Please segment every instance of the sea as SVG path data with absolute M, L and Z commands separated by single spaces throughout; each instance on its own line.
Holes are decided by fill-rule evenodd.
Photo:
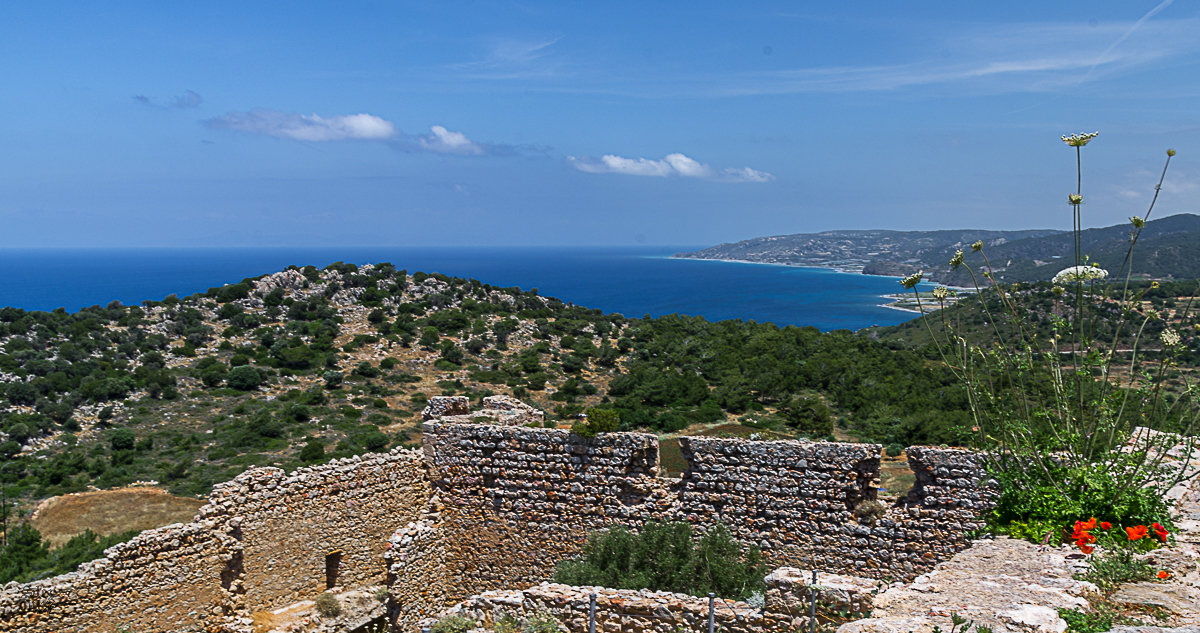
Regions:
M 702 316 L 710 320 L 738 319 L 817 328 L 824 331 L 897 324 L 914 318 L 914 313 L 883 307 L 884 295 L 902 291 L 896 278 L 863 275 L 816 268 L 671 258 L 670 254 L 703 248 L 698 246 L 641 246 L 633 247 L 369 247 L 0 249 L 0 305 L 33 310 L 51 310 L 61 307 L 71 311 L 116 300 L 129 306 L 175 294 L 181 297 L 295 265 L 323 266 L 339 261 L 360 264 L 390 262 L 398 268 L 472 278 L 500 287 L 516 286 L 579 305 L 634 317 L 674 314 Z

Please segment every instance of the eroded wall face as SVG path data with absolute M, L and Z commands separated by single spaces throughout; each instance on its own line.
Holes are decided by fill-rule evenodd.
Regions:
M 329 579 L 326 554 L 339 553 L 334 580 L 344 588 L 386 583 L 384 551 L 395 527 L 416 520 L 428 504 L 430 487 L 422 454 L 418 451 L 399 451 L 388 454 L 351 458 L 286 474 L 275 468 L 255 468 L 216 488 L 194 522 L 146 531 L 128 543 L 109 548 L 104 559 L 84 565 L 78 572 L 23 585 L 6 587 L 0 595 L 0 633 L 56 633 L 64 631 L 114 631 L 121 627 L 142 633 L 235 630 L 238 619 L 257 611 L 311 598 L 325 590 Z
M 237 602 L 236 589 L 232 584 L 237 575 L 240 561 L 240 543 L 212 529 L 212 524 L 191 523 L 173 525 L 144 532 L 132 540 L 109 549 L 107 557 L 84 565 L 76 572 L 19 586 L 0 593 L 0 630 L 5 633 L 82 632 L 108 633 L 122 629 L 132 631 L 222 631 Z
M 420 451 L 400 451 L 392 454 L 372 455 L 299 470 L 289 474 L 274 468 L 255 469 L 217 487 L 200 515 L 224 519 L 231 534 L 243 542 L 243 583 L 245 607 L 250 612 L 274 608 L 319 595 L 331 581 L 344 588 L 386 583 L 386 567 L 383 556 L 388 538 L 396 528 L 417 519 L 429 499 L 430 489 Z
M 546 578 L 559 560 L 577 553 L 589 531 L 616 524 L 638 526 L 645 519 L 660 518 L 671 511 L 670 493 L 664 480 L 657 478 L 658 446 L 655 435 L 629 433 L 613 434 L 588 440 L 563 431 L 474 425 L 451 425 L 430 423 L 425 426 L 425 449 L 434 479 L 434 489 L 441 506 L 440 530 L 445 553 L 445 583 L 454 590 L 453 601 L 487 589 L 526 585 Z
M 752 442 L 738 439 L 683 438 L 680 443 L 691 466 L 679 481 L 657 478 L 657 438 L 643 434 L 608 434 L 587 441 L 564 431 L 430 423 L 425 428 L 425 449 L 433 470 L 434 490 L 442 506 L 437 528 L 443 545 L 445 600 L 454 601 L 485 590 L 523 587 L 551 578 L 556 563 L 579 552 L 588 531 L 619 525 L 636 529 L 646 520 L 685 520 L 703 529 L 721 521 L 742 541 L 759 544 L 770 563 L 847 574 L 911 578 L 967 546 L 966 531 L 979 527 L 979 515 L 991 501 L 981 481 L 982 469 L 970 452 L 916 447 L 909 452 L 919 482 L 906 502 L 872 515 L 855 514 L 861 504 L 875 500 L 880 448 L 876 445 L 797 442 Z

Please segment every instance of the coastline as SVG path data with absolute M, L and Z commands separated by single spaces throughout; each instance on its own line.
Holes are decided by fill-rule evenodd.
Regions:
M 878 307 L 887 308 L 917 315 L 922 315 L 923 313 L 919 310 L 900 306 L 893 303 L 885 303 L 881 304 L 877 304 Z M 879 295 L 884 298 L 892 298 L 890 295 Z
M 664 259 L 699 261 L 705 261 L 774 266 L 793 268 L 801 268 L 830 271 L 841 273 L 900 280 L 905 276 L 880 275 L 862 272 L 861 267 L 856 269 L 845 266 L 841 267 L 834 265 L 798 264 L 754 261 L 750 260 L 709 258 L 679 257 L 674 255 L 666 255 Z M 962 293 L 974 294 L 976 289 L 949 285 L 934 281 L 921 281 L 922 284 L 942 285 L 955 292 Z M 893 298 L 893 295 L 879 295 L 886 298 Z M 913 312 L 917 310 L 909 310 L 902 308 L 894 308 Z
M 677 257 L 673 255 L 669 255 L 662 258 L 675 260 L 702 261 L 745 264 L 794 268 L 803 268 L 830 271 L 847 274 L 854 274 L 868 276 L 901 279 L 903 278 L 884 275 L 872 275 L 862 272 L 861 268 L 840 267 L 833 265 L 801 264 L 783 263 L 733 259 L 686 257 Z

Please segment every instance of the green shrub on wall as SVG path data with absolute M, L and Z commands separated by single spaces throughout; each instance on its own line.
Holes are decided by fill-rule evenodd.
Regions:
M 734 540 L 724 525 L 716 524 L 697 539 L 693 539 L 693 529 L 687 522 L 646 522 L 640 533 L 635 534 L 622 527 L 591 533 L 580 556 L 559 563 L 554 578 L 556 582 L 572 585 L 595 585 L 619 589 L 651 589 L 702 596 L 712 591 L 723 598 L 743 599 L 762 590 L 764 577 L 768 570 L 756 545 L 744 546 Z

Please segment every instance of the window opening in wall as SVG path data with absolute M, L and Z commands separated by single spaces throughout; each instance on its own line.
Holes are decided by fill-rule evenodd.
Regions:
M 337 586 L 338 574 L 340 569 L 342 558 L 342 551 L 336 551 L 327 554 L 325 557 L 325 585 L 326 591 Z

